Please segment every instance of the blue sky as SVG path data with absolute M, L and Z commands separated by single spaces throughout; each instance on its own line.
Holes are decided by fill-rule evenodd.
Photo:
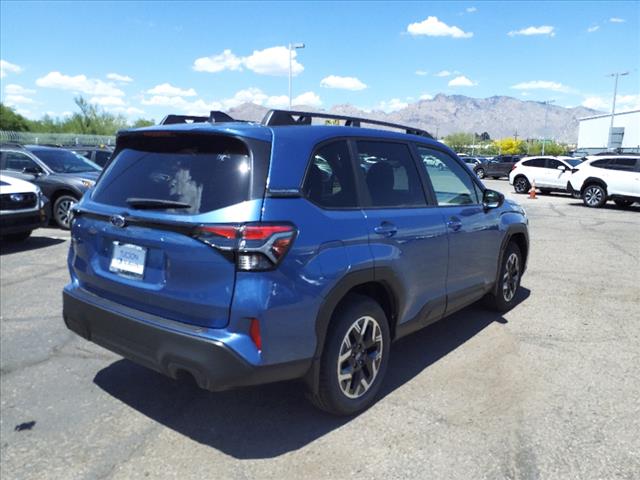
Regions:
M 414 101 L 441 93 L 483 97 L 506 95 L 526 100 L 554 100 L 561 106 L 583 105 L 604 110 L 609 109 L 614 81 L 605 74 L 617 71 L 631 71 L 620 80 L 618 103 L 621 109 L 640 108 L 640 2 L 380 2 L 260 2 L 232 3 L 183 2 L 0 2 L 0 57 L 2 61 L 1 100 L 33 119 L 48 113 L 58 117 L 74 110 L 73 97 L 79 94 L 108 110 L 132 118 L 144 117 L 158 119 L 168 113 L 206 113 L 211 109 L 226 109 L 248 100 L 267 106 L 286 107 L 288 90 L 288 53 L 285 47 L 289 42 L 305 42 L 306 48 L 295 51 L 293 95 L 298 102 L 324 108 L 347 102 L 366 109 L 394 110 Z

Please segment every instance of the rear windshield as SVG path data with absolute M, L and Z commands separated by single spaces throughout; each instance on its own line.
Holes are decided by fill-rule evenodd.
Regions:
M 156 138 L 137 137 L 122 140 L 119 145 L 120 149 L 98 183 L 91 198 L 96 202 L 133 209 L 144 208 L 144 203 L 154 203 L 154 210 L 168 211 L 174 214 L 196 214 L 208 212 L 263 196 L 268 165 L 269 146 L 266 142 L 251 141 L 246 143 L 231 137 L 207 135 L 183 135 L 176 136 L 167 135 Z M 172 208 L 171 202 L 179 204 L 179 208 Z

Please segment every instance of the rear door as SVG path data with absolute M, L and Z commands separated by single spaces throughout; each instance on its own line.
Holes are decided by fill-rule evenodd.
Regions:
M 400 284 L 401 299 L 398 326 L 402 329 L 410 321 L 415 319 L 418 326 L 439 319 L 444 314 L 446 300 L 447 244 L 446 228 L 441 212 L 428 204 L 417 167 L 409 145 L 386 141 L 359 140 L 355 142 L 358 161 L 358 172 L 364 195 L 364 210 L 369 232 L 370 245 L 377 273 L 383 269 L 392 271 Z M 430 164 L 430 168 L 439 171 L 441 164 L 435 157 L 421 159 Z
M 269 143 L 216 135 L 179 135 L 158 132 L 156 137 L 135 136 L 120 142 L 117 155 L 90 195 L 84 196 L 72 228 L 73 243 L 69 258 L 71 272 L 81 287 L 113 301 L 138 310 L 205 327 L 222 327 L 227 324 L 236 275 L 233 257 L 209 245 L 207 237 L 202 238 L 196 234 L 199 225 L 259 221 L 268 167 Z
M 609 172 L 609 194 L 640 197 L 640 182 L 638 178 L 638 173 L 637 169 L 638 163 L 638 159 L 634 157 L 620 157 L 612 159 L 606 168 Z
M 446 284 L 447 294 L 447 314 L 459 309 L 480 298 L 489 290 L 494 283 L 500 245 L 499 216 L 497 209 L 485 210 L 482 205 L 482 190 L 471 174 L 455 159 L 447 153 L 432 147 L 418 145 L 417 149 L 421 157 L 436 156 L 445 166 L 444 170 L 436 171 L 425 165 L 425 170 L 437 201 L 437 210 L 443 215 L 447 228 L 449 248 L 448 253 L 448 271 Z

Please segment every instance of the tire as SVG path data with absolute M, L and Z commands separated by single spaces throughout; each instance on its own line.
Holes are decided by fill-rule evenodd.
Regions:
M 19 242 L 24 241 L 29 238 L 32 232 L 31 230 L 27 230 L 29 231 L 22 232 L 3 235 L 1 239 L 12 242 Z
M 530 183 L 526 177 L 521 175 L 521 176 L 516 177 L 514 180 L 514 189 L 516 193 L 523 194 L 528 193 L 531 187 Z
M 590 184 L 583 189 L 582 196 L 583 202 L 587 207 L 596 208 L 600 208 L 605 204 L 607 200 L 607 196 L 606 191 L 601 185 L 597 184 Z
M 485 304 L 490 308 L 499 312 L 505 312 L 511 309 L 515 305 L 518 291 L 522 275 L 523 261 L 522 254 L 518 245 L 514 242 L 510 242 L 506 249 L 501 262 L 498 279 L 498 284 L 495 292 L 490 294 L 486 297 Z
M 633 201 L 632 200 L 622 199 L 615 199 L 614 202 L 618 207 L 622 208 L 626 208 L 632 205 L 633 203 Z
M 70 218 L 69 213 L 70 209 L 78 202 L 78 199 L 72 195 L 64 194 L 56 199 L 53 205 L 53 218 L 57 226 L 64 230 L 69 229 L 69 222 Z
M 479 168 L 476 170 L 476 174 L 478 178 L 483 179 L 485 178 L 485 171 L 483 168 Z
M 310 396 L 312 403 L 319 408 L 334 415 L 352 415 L 360 412 L 372 405 L 382 384 L 387 368 L 390 349 L 390 332 L 387 318 L 380 305 L 369 297 L 358 295 L 350 295 L 337 309 L 332 318 L 320 362 L 318 393 Z M 364 334 L 361 338 L 357 332 L 363 328 Z M 346 376 L 340 381 L 339 370 Z

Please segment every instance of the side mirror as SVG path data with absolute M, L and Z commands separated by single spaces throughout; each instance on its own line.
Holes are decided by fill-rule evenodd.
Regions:
M 35 175 L 39 175 L 43 173 L 41 169 L 39 167 L 35 166 L 29 166 L 24 168 L 23 169 L 23 173 Z
M 558 166 L 557 169 L 563 172 L 567 170 L 567 167 L 565 166 Z
M 499 192 L 492 190 L 488 189 L 484 191 L 483 198 L 483 206 L 485 210 L 493 209 L 498 208 L 503 205 L 504 199 L 504 195 Z

